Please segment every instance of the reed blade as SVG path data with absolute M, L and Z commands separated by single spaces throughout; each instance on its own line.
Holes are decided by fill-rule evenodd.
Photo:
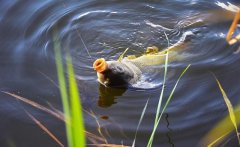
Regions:
M 53 39 L 54 43 L 53 48 L 54 46 L 55 59 L 57 71 L 59 86 L 61 97 L 63 108 L 65 118 L 66 124 L 65 122 L 66 128 L 66 129 L 68 144 L 69 146 L 73 147 L 72 136 L 72 131 L 70 122 L 71 122 L 70 118 L 71 118 L 69 102 L 68 101 L 68 95 L 65 78 L 64 74 L 64 70 L 63 65 L 61 58 L 62 58 L 61 51 L 61 47 L 59 39 L 57 34 L 57 30 L 54 30 L 53 35 Z
M 230 132 L 228 132 L 222 135 L 211 143 L 207 145 L 207 147 L 211 147 L 218 142 L 224 139 Z
M 231 121 L 230 116 L 228 115 L 221 120 L 215 125 L 214 126 L 203 138 L 200 143 L 203 144 L 200 146 L 213 146 L 211 145 L 217 146 L 233 131 L 235 130 L 235 128 Z M 238 104 L 234 109 L 234 113 L 236 117 L 237 124 L 240 124 L 240 104 Z
M 132 144 L 132 147 L 135 147 L 135 145 L 137 134 L 139 128 L 145 113 L 148 103 L 149 99 L 148 99 L 141 114 L 140 120 L 139 120 L 138 124 L 135 135 L 134 140 Z
M 68 53 L 67 58 L 68 58 L 67 67 L 67 68 L 69 76 L 68 82 L 69 82 L 70 104 L 71 102 L 71 113 L 72 119 L 71 117 L 72 132 L 74 143 L 74 147 L 81 147 L 85 146 L 85 142 L 84 127 L 84 122 L 82 112 L 82 106 L 79 94 L 77 83 L 77 80 L 76 82 L 73 66 L 71 57 Z
M 157 123 L 158 117 L 159 119 L 160 109 L 162 104 L 162 100 L 165 88 L 166 79 L 168 66 L 168 59 L 169 53 L 170 52 L 166 51 L 165 61 L 164 70 L 164 75 L 163 84 L 161 92 L 159 99 L 159 100 L 156 113 L 154 125 L 154 127 Z M 168 42 L 168 47 L 170 46 L 168 37 L 166 33 L 164 32 L 166 39 Z
M 215 75 L 214 76 L 216 81 L 222 94 L 224 101 L 228 109 L 229 114 L 230 118 L 231 121 L 235 129 L 238 140 L 239 146 L 240 144 L 240 140 L 239 136 L 238 127 L 234 111 L 233 107 L 227 95 L 218 79 L 217 79 Z
M 165 59 L 164 74 L 163 84 L 161 92 L 159 99 L 158 106 L 157 107 L 155 119 L 154 126 L 157 124 L 157 120 L 159 119 L 161 104 L 162 106 L 162 101 L 165 88 L 166 77 L 167 75 L 168 59 L 168 53 L 169 55 L 168 51 L 167 51 Z
M 183 75 L 184 75 L 191 65 L 189 64 L 184 70 L 179 77 L 177 81 L 174 86 L 174 87 L 171 92 L 168 98 L 166 103 L 165 104 L 162 111 L 161 112 L 161 113 L 157 121 L 156 125 L 154 125 L 154 128 L 151 134 L 150 138 L 148 142 L 147 147 L 151 147 L 152 145 L 155 134 L 156 131 L 162 116 L 165 110 L 173 96 L 173 95 L 178 84 Z
M 120 56 L 118 60 L 120 63 L 121 61 L 124 57 L 124 56 L 128 50 L 130 48 L 126 48 L 125 50 Z
M 58 38 L 56 30 L 54 30 L 53 38 L 54 40 L 54 45 L 55 57 L 57 69 L 59 85 L 62 100 L 66 123 L 66 128 L 68 144 L 71 147 L 84 147 L 85 145 L 84 120 L 83 122 L 83 120 L 81 104 L 77 83 L 75 77 L 74 71 L 71 58 L 69 54 L 67 54 L 67 70 L 69 75 L 68 82 L 69 86 L 69 90 L 67 89 L 64 71 L 63 63 L 61 60 L 62 56 L 61 53 L 61 49 L 60 42 Z M 68 97 L 68 93 L 69 91 L 69 95 Z
M 32 115 L 27 111 L 25 109 L 25 111 L 30 118 L 45 132 L 57 143 L 62 147 L 64 147 L 64 146 L 54 134 L 47 129 L 49 128 L 47 128 L 38 120 Z

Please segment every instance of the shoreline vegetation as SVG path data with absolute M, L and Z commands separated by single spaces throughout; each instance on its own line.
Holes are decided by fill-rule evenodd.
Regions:
M 57 30 L 54 30 L 53 35 L 54 46 L 55 56 L 55 60 L 57 68 L 59 86 L 61 95 L 62 102 L 65 121 L 67 137 L 68 145 L 71 147 L 77 147 L 86 146 L 86 143 L 84 130 L 84 121 L 82 113 L 82 107 L 79 90 L 78 89 L 77 82 L 75 78 L 75 75 L 71 57 L 67 52 L 67 68 L 68 78 L 67 80 L 65 79 L 63 61 L 62 63 L 61 47 L 59 39 L 58 40 Z M 67 84 L 69 85 L 69 89 L 67 89 Z
M 223 87 L 220 82 L 214 74 L 213 75 L 214 77 L 221 93 L 222 95 L 228 111 L 228 115 L 227 115 L 222 119 L 205 135 L 200 144 L 206 146 L 210 147 L 219 145 L 225 141 L 227 141 L 226 138 L 230 136 L 232 137 L 231 133 L 235 130 L 236 137 L 238 141 L 239 147 L 240 145 L 240 135 L 238 126 L 240 123 L 240 104 L 239 104 L 234 108 Z

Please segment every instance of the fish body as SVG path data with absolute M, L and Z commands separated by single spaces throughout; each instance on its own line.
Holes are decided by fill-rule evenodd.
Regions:
M 148 71 L 149 67 L 149 66 L 158 65 L 164 64 L 166 59 L 166 54 L 168 51 L 168 62 L 182 60 L 184 57 L 178 53 L 182 52 L 186 45 L 186 37 L 193 34 L 190 32 L 186 32 L 177 43 L 167 48 L 162 51 L 158 51 L 158 48 L 155 46 L 149 47 L 146 49 L 146 53 L 138 57 L 135 57 L 134 55 L 122 58 L 121 60 L 115 61 L 107 61 L 106 62 L 104 58 L 98 59 L 94 62 L 93 67 L 97 72 L 98 80 L 101 84 L 107 87 L 126 87 L 135 83 L 140 79 L 143 73 Z
M 158 48 L 154 46 L 147 48 L 146 53 L 138 57 L 134 56 L 130 56 L 126 57 L 121 56 L 121 60 L 115 61 L 106 61 L 103 59 L 98 59 L 94 62 L 93 67 L 97 72 L 98 80 L 101 84 L 107 87 L 126 87 L 133 84 L 137 82 L 145 72 L 147 72 L 149 66 L 156 65 L 160 65 L 165 63 L 166 58 L 166 54 L 168 51 L 168 62 L 177 61 L 184 59 L 186 57 L 181 53 L 185 47 L 186 49 L 186 44 L 187 36 L 194 35 L 190 32 L 185 32 L 177 43 L 169 47 L 162 51 L 158 51 Z M 226 3 L 216 2 L 217 5 L 228 11 L 217 10 L 213 10 L 213 11 L 197 15 L 192 17 L 187 20 L 184 28 L 194 28 L 197 26 L 202 26 L 208 24 L 217 24 L 220 22 L 228 21 L 233 19 L 236 12 L 240 11 L 240 8 L 230 3 L 224 4 Z

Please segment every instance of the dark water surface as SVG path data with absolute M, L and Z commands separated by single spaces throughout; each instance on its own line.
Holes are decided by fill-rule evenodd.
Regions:
M 59 1 L 47 0 L 43 1 L 23 0 L 0 0 L 0 90 L 11 92 L 29 99 L 45 106 L 62 110 L 61 101 L 58 88 L 53 82 L 57 83 L 52 34 L 53 30 L 57 28 L 63 51 L 70 50 L 73 60 L 74 67 L 84 109 L 94 113 L 102 128 L 103 134 L 109 143 L 131 145 L 142 110 L 148 98 L 149 104 L 145 116 L 138 132 L 136 146 L 145 146 L 152 130 L 163 77 L 158 75 L 152 77 L 153 81 L 143 84 L 136 88 L 132 88 L 125 91 L 117 89 L 106 89 L 98 84 L 96 75 L 92 68 L 92 63 L 98 58 L 104 58 L 108 60 L 116 60 L 126 48 L 130 48 L 128 54 L 140 55 L 144 52 L 144 48 L 154 45 L 160 48 L 167 47 L 168 43 L 165 34 L 169 37 L 170 44 L 175 44 L 185 32 L 190 31 L 194 33 L 186 50 L 186 59 L 181 62 L 172 62 L 169 66 L 169 71 L 164 99 L 165 102 L 181 72 L 188 64 L 192 64 L 186 75 L 182 78 L 157 130 L 153 146 L 196 146 L 207 132 L 222 118 L 228 114 L 224 101 L 213 77 L 210 72 L 214 72 L 222 84 L 233 104 L 237 104 L 240 94 L 239 88 L 240 82 L 240 55 L 235 53 L 239 45 L 228 46 L 225 39 L 229 27 L 231 23 L 231 19 L 224 20 L 227 12 L 215 4 L 216 1 L 198 0 L 182 1 L 178 0 L 166 1 L 118 1 L 114 0 L 104 1 Z M 48 114 L 39 110 L 3 93 L 0 93 L 0 147 L 13 146 L 26 147 L 37 146 L 52 147 L 58 145 L 31 120 L 24 110 L 28 111 L 47 127 L 66 145 L 64 123 Z M 84 112 L 85 126 L 87 131 L 100 136 L 97 130 L 98 127 L 95 118 Z M 233 138 L 226 146 L 237 146 L 237 141 Z M 158 68 L 163 70 L 161 64 Z M 230 1 L 236 5 L 236 1 Z

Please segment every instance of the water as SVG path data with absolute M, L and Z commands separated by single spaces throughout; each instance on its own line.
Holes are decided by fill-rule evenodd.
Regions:
M 62 51 L 71 53 L 84 109 L 94 113 L 101 126 L 102 131 L 109 143 L 131 145 L 142 110 L 148 98 L 149 104 L 143 121 L 139 129 L 136 142 L 137 146 L 145 146 L 152 130 L 157 105 L 163 79 L 162 74 L 156 77 L 153 83 L 142 84 L 140 88 L 132 88 L 127 90 L 115 89 L 106 89 L 98 84 L 96 75 L 92 68 L 92 64 L 95 59 L 103 57 L 107 60 L 116 60 L 127 47 L 131 48 L 127 54 L 141 55 L 145 48 L 154 45 L 164 49 L 168 44 L 165 33 L 172 44 L 176 43 L 184 32 L 191 31 L 195 33 L 186 49 L 186 59 L 181 62 L 172 62 L 169 66 L 169 71 L 164 99 L 164 103 L 181 72 L 189 64 L 193 64 L 180 82 L 158 128 L 153 146 L 196 146 L 207 132 L 222 118 L 228 113 L 223 99 L 211 72 L 215 74 L 222 84 L 233 104 L 236 105 L 240 94 L 239 89 L 240 82 L 239 75 L 240 57 L 237 51 L 239 45 L 228 46 L 225 39 L 232 18 L 224 20 L 223 14 L 229 14 L 216 5 L 214 1 L 203 1 L 195 0 L 183 1 L 175 0 L 170 2 L 166 1 L 159 2 L 155 1 L 130 2 L 126 1 L 43 1 L 1 1 L 0 8 L 0 68 L 0 90 L 17 94 L 48 107 L 61 110 L 61 102 L 57 85 L 57 77 L 54 58 L 52 32 L 57 29 L 61 43 Z M 0 131 L 0 146 L 58 146 L 48 135 L 38 128 L 34 122 L 28 117 L 24 110 L 28 111 L 47 127 L 66 145 L 64 123 L 48 114 L 0 92 Z M 96 119 L 84 112 L 86 130 L 99 136 Z M 237 146 L 236 140 L 232 139 L 225 146 Z M 147 84 L 156 84 L 149 89 Z M 236 1 L 230 1 L 236 5 Z

